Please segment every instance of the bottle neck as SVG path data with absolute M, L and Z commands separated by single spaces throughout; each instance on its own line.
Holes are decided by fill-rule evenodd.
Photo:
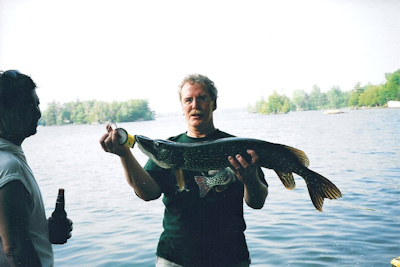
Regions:
M 55 206 L 55 210 L 64 210 L 65 208 L 65 203 L 63 198 L 62 200 L 58 198 Z

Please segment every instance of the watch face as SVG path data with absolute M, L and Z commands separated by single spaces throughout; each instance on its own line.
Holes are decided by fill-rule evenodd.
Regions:
M 122 128 L 117 128 L 116 130 L 119 136 L 118 137 L 118 141 L 120 145 L 124 145 L 127 141 L 128 137 L 128 133 Z

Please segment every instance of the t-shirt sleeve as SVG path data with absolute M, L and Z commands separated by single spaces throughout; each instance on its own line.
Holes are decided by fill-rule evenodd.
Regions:
M 2 177 L 1 176 L 0 183 L 0 188 L 7 184 L 8 183 L 12 181 L 20 181 L 24 186 L 26 188 L 30 195 L 32 195 L 31 189 L 23 175 L 19 173 L 13 173 L 11 174 L 6 175 Z
M 144 168 L 160 187 L 162 192 L 165 193 L 171 190 L 169 180 L 170 179 L 172 170 L 170 169 L 165 169 L 160 167 L 150 159 L 149 159 L 145 165 Z
M 0 169 L 1 169 L 0 174 L 0 187 L 2 187 L 6 184 L 12 181 L 20 181 L 24 186 L 26 188 L 30 195 L 32 195 L 32 191 L 30 183 L 28 182 L 26 177 L 24 176 L 24 172 L 19 162 L 13 159 L 13 158 L 9 158 L 4 161 L 0 163 L 2 163 Z

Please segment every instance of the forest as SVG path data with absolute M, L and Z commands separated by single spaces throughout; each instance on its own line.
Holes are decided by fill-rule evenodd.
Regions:
M 386 82 L 379 85 L 368 84 L 362 87 L 360 83 L 356 83 L 353 89 L 349 91 L 342 91 L 340 87 L 334 86 L 325 93 L 315 84 L 309 94 L 302 89 L 294 90 L 291 99 L 283 94 L 278 94 L 276 90 L 266 99 L 263 97 L 255 103 L 255 106 L 249 105 L 247 109 L 250 113 L 270 114 L 287 113 L 291 111 L 300 111 L 326 109 L 334 109 L 346 107 L 358 108 L 359 107 L 384 107 L 389 100 L 396 100 L 400 101 L 400 69 L 392 73 L 385 73 Z M 150 110 L 148 100 L 138 99 L 132 99 L 122 102 L 114 101 L 110 103 L 96 100 L 86 101 L 77 100 L 73 102 L 62 103 L 54 101 L 50 103 L 43 113 L 39 123 L 44 126 L 70 124 L 98 124 L 112 122 L 128 122 L 144 120 L 154 120 L 155 114 Z
M 136 99 L 132 99 L 127 101 L 121 102 L 114 101 L 110 103 L 96 100 L 86 101 L 77 100 L 73 102 L 61 103 L 55 101 L 51 102 L 43 113 L 39 123 L 44 126 L 70 124 L 98 124 L 110 122 L 128 122 L 144 120 L 154 120 L 154 113 L 149 108 L 148 100 Z
M 386 106 L 388 101 L 392 100 L 396 100 L 400 101 L 400 69 L 392 73 L 385 73 L 386 82 L 379 85 L 375 85 L 369 84 L 362 87 L 360 83 L 356 83 L 353 89 L 349 91 L 342 91 L 339 86 L 334 86 L 325 93 L 315 84 L 309 94 L 302 89 L 298 89 L 293 92 L 291 99 L 284 95 L 280 95 L 275 91 L 266 99 L 263 97 L 254 104 L 256 106 L 248 105 L 248 112 L 266 114 L 288 113 L 290 111 L 299 111 L 325 109 L 334 109 L 346 107 L 358 108 L 359 107 L 382 107 Z

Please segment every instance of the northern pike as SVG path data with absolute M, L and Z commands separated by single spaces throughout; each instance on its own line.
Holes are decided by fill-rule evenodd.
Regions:
M 199 187 L 200 197 L 204 197 L 214 186 L 217 192 L 221 192 L 226 189 L 227 185 L 231 184 L 232 183 L 236 180 L 236 175 L 233 170 L 229 167 L 228 167 L 223 170 L 212 170 L 208 171 L 208 176 L 205 175 L 201 176 L 195 176 L 194 178 Z
M 336 199 L 342 196 L 340 191 L 331 181 L 319 174 L 309 169 L 309 160 L 304 152 L 295 148 L 281 144 L 271 143 L 266 141 L 255 139 L 232 137 L 219 139 L 212 141 L 206 141 L 195 143 L 180 143 L 167 140 L 156 140 L 143 136 L 135 135 L 135 140 L 141 151 L 151 159 L 159 166 L 166 169 L 174 168 L 176 171 L 178 184 L 181 189 L 184 187 L 184 182 L 181 169 L 196 171 L 206 172 L 210 170 L 222 170 L 231 166 L 227 158 L 239 154 L 248 162 L 251 162 L 251 157 L 246 150 L 253 150 L 258 154 L 259 158 L 258 164 L 263 167 L 274 170 L 283 184 L 288 189 L 295 189 L 295 181 L 293 177 L 293 173 L 297 174 L 305 180 L 311 200 L 317 210 L 322 211 L 322 206 L 325 198 Z

